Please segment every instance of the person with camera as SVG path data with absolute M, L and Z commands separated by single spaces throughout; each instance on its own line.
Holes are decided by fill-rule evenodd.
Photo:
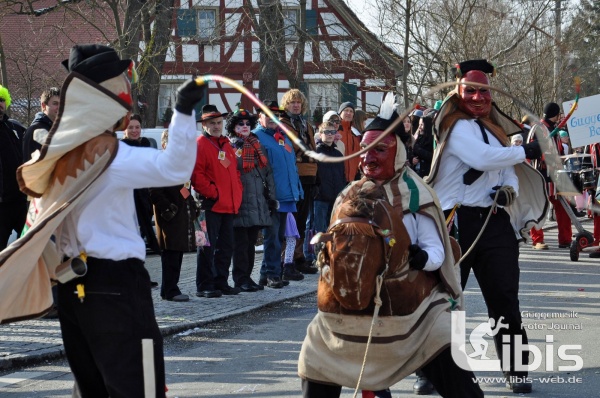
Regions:
M 242 186 L 235 153 L 227 137 L 222 136 L 223 128 L 223 117 L 228 115 L 218 111 L 215 105 L 208 104 L 203 106 L 201 117 L 203 132 L 197 140 L 197 157 L 191 180 L 194 190 L 199 194 L 206 217 L 206 224 L 210 246 L 198 247 L 196 284 L 198 297 L 214 298 L 223 295 L 235 295 L 241 292 L 239 288 L 229 286 L 228 282 L 230 265 L 233 253 L 234 238 L 233 231 L 233 224 L 234 216 L 238 213 L 242 200 Z
M 255 128 L 257 123 L 257 116 L 244 109 L 238 109 L 227 117 L 225 129 L 236 154 L 238 172 L 240 172 L 243 189 L 242 202 L 238 213 L 233 219 L 235 246 L 233 252 L 233 262 L 232 275 L 235 286 L 240 288 L 242 292 L 254 292 L 265 289 L 251 278 L 255 259 L 255 247 L 260 230 L 271 225 L 271 211 L 279 207 L 275 195 L 275 188 L 273 178 L 273 172 L 267 158 L 265 149 L 251 130 Z

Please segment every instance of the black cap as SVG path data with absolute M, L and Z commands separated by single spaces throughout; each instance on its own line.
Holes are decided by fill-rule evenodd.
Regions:
M 383 118 L 378 115 L 365 127 L 364 131 L 376 131 L 380 130 L 382 131 L 388 128 L 398 117 L 398 112 L 394 111 L 390 119 Z M 403 128 L 402 124 L 399 125 Z
M 202 107 L 202 111 L 200 121 L 205 121 L 213 119 L 220 117 L 225 117 L 229 114 L 227 113 L 220 113 L 215 105 L 207 104 Z
M 131 64 L 131 60 L 121 60 L 116 51 L 112 48 L 107 46 L 95 44 L 85 44 L 83 45 L 76 45 L 71 48 L 69 58 L 63 61 L 62 65 L 66 68 L 68 72 L 76 72 L 81 74 L 97 83 L 100 83 L 117 76 L 125 71 Z
M 548 103 L 544 106 L 544 118 L 549 119 L 554 117 L 560 114 L 560 107 L 557 103 L 552 102 Z
M 455 77 L 459 79 L 465 74 L 470 71 L 477 70 L 495 76 L 495 67 L 485 59 L 480 59 L 476 60 L 472 60 L 464 61 L 460 63 L 455 65 L 451 70 Z
M 281 110 L 276 100 L 264 100 L 263 103 L 266 107 L 274 113 L 277 114 L 281 112 Z M 261 113 L 265 113 L 264 112 L 261 108 L 257 108 L 256 110 L 257 114 Z

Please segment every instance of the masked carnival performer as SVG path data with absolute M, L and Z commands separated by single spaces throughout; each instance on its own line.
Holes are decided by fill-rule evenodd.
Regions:
M 571 221 L 558 196 L 557 188 L 550 177 L 551 173 L 549 169 L 544 155 L 530 163 L 546 178 L 550 203 L 552 204 L 558 229 L 558 248 L 570 248 L 572 237 L 572 230 Z M 530 130 L 527 141 L 529 142 L 537 140 L 541 137 L 549 137 L 559 156 L 568 155 L 564 151 L 559 134 L 556 134 L 553 138 L 548 135 L 555 129 L 560 117 L 560 107 L 557 103 L 551 102 L 545 105 L 543 117 L 540 122 L 533 125 Z M 544 233 L 543 229 L 532 228 L 531 233 L 533 249 L 539 250 L 549 249 L 544 240 Z
M 149 275 L 144 266 L 146 250 L 144 242 L 138 233 L 133 190 L 139 188 L 180 184 L 190 179 L 196 153 L 196 122 L 193 112 L 194 105 L 204 97 L 205 88 L 190 80 L 178 88 L 174 115 L 169 130 L 170 142 L 165 151 L 129 146 L 117 140 L 115 131 L 125 128 L 132 103 L 131 88 L 135 75 L 132 60 L 121 60 L 112 48 L 100 45 L 76 45 L 71 50 L 69 58 L 63 62 L 69 73 L 61 89 L 59 113 L 40 151 L 33 154 L 32 159 L 17 170 L 21 190 L 35 198 L 30 207 L 26 233 L 0 254 L 0 318 L 2 323 L 42 316 L 52 307 L 51 280 L 58 280 L 59 317 L 66 355 L 76 382 L 77 395 L 84 397 L 166 397 L 162 336 L 155 319 Z M 63 261 L 74 266 L 77 273 L 56 266 Z M 87 262 L 87 274 L 78 277 L 82 262 Z M 56 245 L 49 239 L 53 234 Z
M 406 164 L 406 151 L 399 136 L 393 132 L 360 157 L 360 167 L 364 177 L 345 188 L 337 198 L 328 232 L 316 238 L 325 244 L 318 261 L 321 271 L 318 292 L 318 313 L 309 325 L 301 351 L 298 365 L 304 397 L 340 397 L 341 385 L 375 391 L 386 389 L 421 368 L 443 397 L 483 397 L 483 393 L 474 379 L 473 373 L 460 368 L 451 358 L 451 310 L 461 308 L 462 292 L 456 276 L 450 240 L 444 224 L 444 217 L 435 194 Z M 361 143 L 362 148 L 375 141 L 398 116 L 394 109 L 394 96 L 388 93 L 377 117 L 366 127 Z M 374 193 L 380 199 L 363 201 L 363 197 L 369 198 Z M 378 317 L 370 334 L 371 323 L 378 310 Z M 363 374 L 363 359 L 368 350 Z
M 464 254 L 474 245 L 472 251 L 460 264 L 462 289 L 466 286 L 470 271 L 473 270 L 479 284 L 491 318 L 498 324 L 500 318 L 509 325 L 494 336 L 498 356 L 503 362 L 502 342 L 504 336 L 510 336 L 510 370 L 505 373 L 508 381 L 507 386 L 515 393 L 531 393 L 532 386 L 526 371 L 515 369 L 515 361 L 528 364 L 528 351 L 515 354 L 515 340 L 527 345 L 527 335 L 521 324 L 518 296 L 519 284 L 519 241 L 527 238 L 527 232 L 533 225 L 541 229 L 548 207 L 548 200 L 543 176 L 524 161 L 539 157 L 541 150 L 537 142 L 519 146 L 510 146 L 510 136 L 521 132 L 520 126 L 499 110 L 493 101 L 490 89 L 476 84 L 489 85 L 488 75 L 495 72 L 494 66 L 484 60 L 472 60 L 459 63 L 456 69 L 457 87 L 446 99 L 435 121 L 437 145 L 434 154 L 431 173 L 424 179 L 435 189 L 446 215 L 456 208 L 459 243 Z M 489 214 L 489 221 L 483 228 Z M 476 239 L 482 230 L 481 238 Z

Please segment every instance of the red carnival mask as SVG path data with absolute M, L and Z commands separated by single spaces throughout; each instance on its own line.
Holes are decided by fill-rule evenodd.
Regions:
M 395 161 L 397 145 L 394 134 L 389 134 L 373 148 L 366 152 L 360 155 L 360 161 L 359 166 L 365 176 L 370 179 L 377 181 L 385 181 L 390 179 L 394 176 L 395 170 Z M 361 148 L 368 146 L 384 132 L 371 130 L 364 133 L 362 137 Z
M 468 85 L 469 82 L 472 82 L 489 85 L 489 80 L 486 74 L 477 70 L 473 70 L 468 72 L 461 78 L 458 92 L 461 99 L 459 102 L 459 108 L 464 112 L 473 117 L 477 118 L 490 115 L 492 99 L 490 90 L 483 87 L 477 87 Z

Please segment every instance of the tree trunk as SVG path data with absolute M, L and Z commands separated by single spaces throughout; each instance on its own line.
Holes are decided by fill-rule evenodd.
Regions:
M 154 127 L 157 121 L 158 99 L 162 71 L 170 41 L 171 33 L 171 25 L 174 0 L 158 0 L 156 4 L 156 11 L 152 33 L 149 41 L 147 42 L 143 57 L 138 69 L 139 78 L 138 93 L 148 105 L 143 115 L 143 125 L 149 127 Z
M 259 97 L 262 101 L 266 99 L 273 100 L 277 100 L 278 77 L 279 73 L 278 63 L 279 59 L 278 48 L 283 40 L 283 24 L 280 12 L 280 3 L 276 0 L 270 0 L 262 1 L 258 1 L 260 17 L 258 33 L 260 38 L 260 58 L 259 81 Z

